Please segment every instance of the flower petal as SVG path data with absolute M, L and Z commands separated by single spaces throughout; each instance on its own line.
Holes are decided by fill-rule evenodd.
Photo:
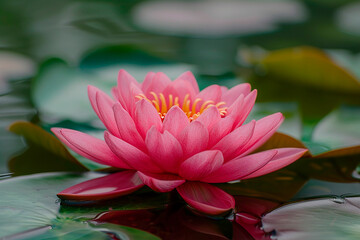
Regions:
M 202 181 L 212 183 L 220 183 L 232 181 L 242 179 L 243 177 L 248 175 L 263 167 L 277 154 L 277 150 L 270 150 L 250 155 L 243 157 L 238 157 L 229 161 L 221 166 L 218 170 L 214 172 L 207 177 L 200 180 Z
M 109 101 L 107 95 L 99 91 L 96 95 L 96 102 L 98 109 L 100 117 L 102 120 L 106 128 L 114 135 L 118 137 L 120 136 L 119 131 L 116 124 L 113 109 L 114 101 Z
M 101 200 L 115 198 L 121 196 L 126 195 L 135 191 L 145 185 L 138 176 L 136 171 L 129 170 L 115 173 L 102 177 L 89 180 L 75 185 L 64 190 L 57 194 L 58 198 L 69 200 L 81 200 L 85 201 L 96 200 Z
M 278 148 L 280 149 L 275 149 L 273 150 L 277 150 L 277 154 L 263 167 L 252 173 L 243 178 L 243 179 L 247 179 L 256 177 L 264 175 L 273 172 L 282 168 L 292 163 L 298 159 L 306 152 L 307 152 L 307 149 L 295 148 Z
M 84 133 L 69 129 L 51 128 L 52 132 L 66 145 L 75 152 L 86 158 L 101 164 L 107 165 L 118 168 L 131 169 L 131 167 L 118 157 L 112 152 L 104 141 Z
M 133 120 L 127 111 L 122 107 L 120 103 L 116 103 L 113 108 L 116 124 L 119 130 L 120 138 L 141 150 L 146 150 L 146 148 L 144 140 L 139 133 Z
M 250 84 L 246 83 L 244 83 L 235 86 L 227 91 L 222 95 L 221 101 L 224 101 L 226 104 L 226 106 L 231 106 L 238 97 L 242 94 L 245 96 L 247 96 L 250 92 L 251 88 Z
M 209 184 L 197 182 L 187 182 L 176 188 L 178 192 L 182 197 L 189 205 L 197 210 L 210 215 L 217 215 L 229 211 L 235 207 L 235 201 L 233 197 L 227 193 L 220 189 L 216 187 Z
M 169 131 L 174 137 L 178 138 L 183 129 L 190 124 L 189 120 L 185 113 L 177 106 L 173 106 L 168 112 L 165 117 L 163 124 L 163 130 L 165 131 Z
M 194 155 L 183 162 L 180 167 L 179 174 L 181 176 L 188 180 L 199 180 L 207 176 L 222 166 L 224 160 L 221 152 L 217 150 L 207 150 Z
M 181 145 L 175 137 L 171 135 L 167 130 L 161 133 L 153 126 L 147 133 L 145 141 L 149 154 L 154 162 L 163 169 L 168 172 L 174 173 L 178 173 L 180 162 L 183 156 L 183 151 Z
M 245 121 L 250 112 L 253 107 L 254 106 L 257 94 L 257 90 L 254 90 L 245 97 L 243 96 L 245 95 L 240 95 L 228 109 L 228 116 L 231 116 L 235 118 L 233 129 L 237 128 L 242 125 Z
M 185 182 L 185 180 L 175 175 L 167 174 L 146 174 L 139 172 L 138 173 L 144 184 L 148 186 L 155 191 L 160 192 L 168 192 L 179 186 Z
M 160 72 L 156 73 L 148 73 L 148 74 L 145 78 L 144 82 L 142 84 L 142 90 L 144 93 L 149 99 L 152 98 L 152 95 L 150 95 L 150 92 L 153 92 L 157 94 L 161 93 L 166 87 L 168 85 L 172 82 L 171 81 L 164 73 Z
M 251 138 L 253 134 L 255 126 L 255 120 L 254 120 L 249 123 L 236 129 L 232 132 L 227 135 L 223 138 L 211 149 L 216 150 L 220 150 L 223 154 L 225 161 L 227 161 L 234 158 L 239 155 L 239 152 L 246 146 L 248 142 Z
M 196 99 L 199 98 L 203 100 L 204 101 L 213 100 L 215 104 L 219 102 L 220 102 L 222 93 L 221 88 L 219 85 L 210 85 L 204 89 L 195 97 Z M 199 103 L 199 106 L 201 106 L 201 103 Z
M 283 115 L 280 113 L 277 113 L 270 115 L 263 118 L 257 121 L 255 127 L 253 134 L 251 138 L 243 149 L 240 156 L 244 156 L 251 152 L 255 150 L 267 141 L 276 131 L 283 121 L 284 119 Z
M 148 155 L 143 152 L 132 145 L 129 144 L 121 139 L 114 136 L 108 132 L 105 132 L 105 140 L 111 150 L 118 156 L 123 159 L 128 165 L 137 170 L 144 172 L 158 173 L 164 171 L 160 167 L 155 164 Z
M 213 125 L 217 123 L 221 118 L 220 113 L 217 107 L 216 106 L 212 106 L 204 111 L 195 121 L 198 121 L 202 123 L 208 130 L 209 131 L 211 130 Z
M 225 136 L 231 132 L 235 119 L 230 116 L 226 116 L 225 118 L 220 119 L 217 123 L 213 125 L 209 131 L 209 139 L 208 148 L 211 148 L 216 144 Z
M 117 128 L 116 127 L 114 116 L 112 110 L 112 106 L 113 106 L 115 102 L 106 94 L 97 88 L 93 86 L 89 85 L 88 88 L 88 96 L 91 104 L 94 110 L 107 129 L 115 135 L 119 137 L 119 133 Z
M 141 99 L 136 103 L 135 114 L 134 120 L 139 132 L 142 136 L 145 139 L 147 132 L 153 125 L 157 128 L 155 129 L 161 130 L 162 126 L 162 122 L 160 117 L 157 111 L 153 105 L 145 99 Z
M 204 127 L 202 123 L 194 121 L 191 123 L 180 133 L 179 140 L 182 146 L 185 158 L 189 157 L 193 155 L 206 149 L 207 145 L 208 145 L 209 137 L 208 130 Z
M 190 83 L 192 87 L 194 90 L 195 94 L 198 94 L 199 92 L 199 87 L 197 82 L 193 74 L 191 73 L 193 72 L 188 71 L 186 72 L 185 72 L 178 77 L 175 81 L 178 79 L 180 79 L 184 80 L 189 83 Z
M 118 77 L 118 86 L 117 88 L 119 92 L 119 100 L 122 105 L 126 111 L 127 110 L 132 115 L 131 110 L 133 109 L 135 102 L 135 96 L 143 92 L 141 90 L 139 87 L 139 83 L 128 73 L 124 70 L 122 68 L 119 72 Z

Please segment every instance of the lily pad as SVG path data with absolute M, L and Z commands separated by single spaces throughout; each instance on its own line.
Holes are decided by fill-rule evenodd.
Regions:
M 110 210 L 143 209 L 157 207 L 162 207 L 164 203 L 164 198 L 157 195 L 147 195 L 147 201 L 144 201 L 144 194 L 133 194 L 132 199 L 119 199 L 97 206 L 86 207 L 70 206 L 61 206 L 56 194 L 65 188 L 83 181 L 95 178 L 104 175 L 93 173 L 82 174 L 60 173 L 45 173 L 19 177 L 1 181 L 0 184 L 0 192 L 7 193 L 2 198 L 0 205 L 1 216 L 0 219 L 0 237 L 9 236 L 19 237 L 23 234 L 30 239 L 29 235 L 34 234 L 33 239 L 43 239 L 50 237 L 56 239 L 63 235 L 71 237 L 80 236 L 86 236 L 92 239 L 107 239 L 109 233 L 113 233 L 133 239 L 159 239 L 154 236 L 136 229 L 121 227 L 109 224 L 97 226 L 89 221 L 99 213 Z
M 16 175 L 30 174 L 32 173 L 56 171 L 87 171 L 88 169 L 73 157 L 60 141 L 55 137 L 38 126 L 29 122 L 20 121 L 12 124 L 9 128 L 10 131 L 25 138 L 28 145 L 28 148 L 20 154 L 12 158 L 9 162 L 9 169 Z
M 296 48 L 292 48 L 274 51 L 267 54 L 261 62 L 261 63 L 265 70 L 267 75 L 298 84 L 309 86 L 320 89 L 325 89 L 336 92 L 342 92 L 356 94 L 360 94 L 360 84 L 358 79 L 352 73 L 341 67 L 324 52 L 318 49 L 310 47 L 298 47 Z
M 279 240 L 296 239 L 327 239 L 331 240 L 340 239 L 358 239 L 360 235 L 360 207 L 360 197 L 352 197 L 346 198 L 336 197 L 317 200 L 304 201 L 287 205 L 279 208 L 265 215 L 262 220 L 264 230 L 267 232 L 274 232 L 274 238 Z

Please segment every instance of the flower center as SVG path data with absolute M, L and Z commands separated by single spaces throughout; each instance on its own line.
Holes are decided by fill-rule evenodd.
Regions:
M 168 95 L 168 101 L 162 93 L 157 94 L 154 92 L 150 92 L 154 99 L 155 100 L 151 100 L 143 94 L 137 95 L 136 98 L 140 100 L 144 99 L 152 103 L 159 113 L 161 119 L 164 120 L 165 117 L 169 109 L 173 106 L 177 106 L 181 108 L 187 116 L 189 118 L 190 122 L 194 120 L 200 116 L 200 114 L 210 107 L 215 106 L 217 107 L 220 113 L 221 117 L 225 117 L 227 112 L 227 108 L 223 106 L 227 103 L 223 102 L 219 102 L 215 104 L 213 100 L 204 101 L 200 107 L 199 103 L 203 100 L 201 98 L 197 98 L 192 102 L 189 98 L 190 94 L 186 94 L 181 105 L 179 102 L 179 98 L 172 95 L 172 94 Z

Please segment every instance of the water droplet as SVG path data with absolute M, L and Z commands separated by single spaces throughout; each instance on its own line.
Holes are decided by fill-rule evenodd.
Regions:
M 335 197 L 331 200 L 336 203 L 341 204 L 345 203 L 345 201 L 342 197 L 336 196 L 338 197 Z

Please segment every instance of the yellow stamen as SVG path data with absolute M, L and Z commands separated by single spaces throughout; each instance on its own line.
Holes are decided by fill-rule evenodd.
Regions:
M 192 113 L 195 114 L 196 114 L 196 107 L 198 102 L 203 101 L 199 98 L 197 98 L 194 102 L 192 106 Z
M 161 93 L 158 95 L 160 96 L 161 104 L 161 113 L 166 113 L 167 111 L 167 107 L 165 98 L 163 94 Z
M 185 109 L 187 102 L 188 99 L 190 95 L 188 94 L 186 94 L 184 99 L 183 102 L 182 108 L 185 112 L 184 108 Z
M 213 106 L 217 107 L 221 116 L 221 117 L 225 117 L 227 113 L 227 107 L 223 106 L 227 104 L 224 102 L 219 102 L 215 104 L 214 101 L 210 100 L 203 102 L 201 106 L 199 111 L 197 111 L 197 107 L 199 103 L 203 99 L 198 98 L 193 102 L 189 99 L 191 94 L 186 94 L 183 101 L 182 105 L 182 109 L 187 117 L 188 117 L 190 122 L 197 119 L 205 110 Z M 139 100 L 144 99 L 152 103 L 158 112 L 161 119 L 164 120 L 167 113 L 169 109 L 173 106 L 179 106 L 179 97 L 175 97 L 170 93 L 168 97 L 168 103 L 163 93 L 156 94 L 155 92 L 150 92 L 150 94 L 155 100 L 151 100 L 143 94 L 140 94 L 134 97 Z
M 158 112 L 160 112 L 160 108 L 158 102 L 154 100 L 152 102 L 155 107 L 156 108 Z
M 169 96 L 169 110 L 173 105 L 173 96 L 171 93 Z
M 207 100 L 209 101 L 206 101 L 202 104 L 199 112 L 202 113 L 207 107 L 207 105 L 215 103 L 211 100 Z

